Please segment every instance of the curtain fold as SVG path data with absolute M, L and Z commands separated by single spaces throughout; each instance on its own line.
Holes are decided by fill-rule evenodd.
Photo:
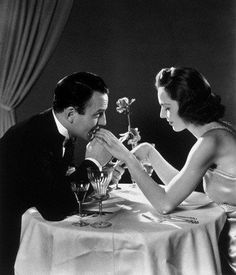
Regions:
M 20 104 L 27 94 L 43 69 L 56 46 L 69 16 L 73 4 L 73 0 L 0 0 L 0 137 L 5 133 L 7 129 L 15 124 L 15 113 L 14 109 Z

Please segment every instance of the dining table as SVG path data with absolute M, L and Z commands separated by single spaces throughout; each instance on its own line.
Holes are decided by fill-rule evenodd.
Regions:
M 162 215 L 155 210 L 143 194 L 137 185 L 120 183 L 120 189 L 110 188 L 109 195 L 103 202 L 103 212 L 102 219 L 112 222 L 112 226 L 105 228 L 95 228 L 90 225 L 81 227 L 77 223 L 79 218 L 76 214 L 69 216 L 63 220 L 55 222 L 45 220 L 35 207 L 28 209 L 22 216 L 22 221 L 20 245 L 15 263 L 15 275 L 22 275 L 94 275 L 197 275 L 222 275 L 218 240 L 226 220 L 226 215 L 223 209 L 209 199 L 204 193 L 194 192 L 170 214 Z M 92 198 L 84 201 L 83 209 L 88 215 L 82 218 L 90 224 L 101 218 L 96 213 L 98 206 L 97 200 Z

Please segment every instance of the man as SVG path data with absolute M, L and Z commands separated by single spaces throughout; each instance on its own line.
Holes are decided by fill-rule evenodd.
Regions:
M 0 230 L 0 268 L 1 274 L 11 274 L 9 268 L 13 272 L 15 258 L 19 243 L 21 216 L 29 207 L 36 207 L 44 218 L 50 220 L 59 220 L 64 218 L 77 208 L 77 203 L 71 190 L 70 183 L 66 175 L 71 162 L 68 156 L 66 147 L 69 142 L 78 137 L 89 141 L 98 127 L 106 125 L 106 119 L 105 112 L 108 106 L 108 88 L 100 77 L 92 73 L 80 72 L 67 76 L 58 82 L 54 92 L 53 108 L 32 117 L 10 128 L 0 141 Z M 90 144 L 94 150 L 87 150 L 86 158 L 70 177 L 87 177 L 86 168 L 103 166 L 111 159 L 111 155 L 94 140 Z

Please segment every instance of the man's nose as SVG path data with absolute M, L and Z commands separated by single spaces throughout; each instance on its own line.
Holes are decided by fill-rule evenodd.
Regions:
M 105 126 L 107 124 L 106 119 L 106 115 L 104 114 L 100 117 L 99 122 L 98 124 L 102 126 Z

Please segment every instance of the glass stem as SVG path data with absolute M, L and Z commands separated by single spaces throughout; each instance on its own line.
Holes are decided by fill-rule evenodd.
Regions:
M 79 217 L 82 218 L 82 208 L 81 201 L 78 200 L 78 206 L 79 210 L 78 208 L 79 212 Z
M 99 215 L 101 219 L 102 217 L 102 200 L 99 200 Z

